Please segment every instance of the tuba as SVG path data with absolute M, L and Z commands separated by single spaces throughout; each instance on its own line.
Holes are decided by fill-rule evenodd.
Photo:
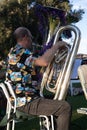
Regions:
M 72 70 L 72 69 L 74 62 L 78 49 L 80 41 L 81 35 L 80 31 L 76 26 L 72 25 L 66 25 L 68 26 L 63 26 L 59 27 L 59 28 L 56 33 L 54 41 L 53 45 L 54 44 L 58 44 L 57 42 L 64 31 L 69 30 L 70 30 L 74 38 L 72 42 L 70 44 L 66 44 L 64 49 L 60 50 L 58 50 L 54 56 L 54 58 L 48 66 L 45 71 L 43 75 L 42 81 L 41 84 L 40 94 L 43 98 L 44 94 L 43 93 L 44 88 L 48 91 L 52 93 L 54 95 L 53 99 L 64 100 L 68 91 L 70 78 Z
M 65 99 L 68 90 L 70 78 L 72 70 L 72 69 L 74 62 L 78 49 L 80 41 L 81 35 L 79 28 L 73 25 L 67 25 L 66 24 L 66 19 L 67 13 L 63 10 L 61 10 L 57 8 L 46 6 L 39 5 L 38 3 L 34 2 L 33 2 L 28 6 L 28 10 L 31 10 L 29 9 L 34 8 L 35 14 L 37 15 L 39 22 L 40 32 L 45 40 L 45 47 L 37 44 L 33 44 L 34 48 L 33 50 L 34 50 L 39 47 L 41 47 L 43 51 L 42 51 L 41 55 L 42 54 L 46 51 L 47 47 L 49 50 L 49 46 L 51 42 L 52 44 L 50 45 L 58 44 L 57 41 L 61 39 L 60 38 L 64 37 L 64 33 L 68 31 L 68 32 L 72 33 L 73 39 L 70 43 L 66 44 L 65 48 L 61 50 L 58 50 L 54 56 L 53 60 L 51 62 L 45 70 L 43 74 L 41 85 L 40 94 L 43 98 L 44 96 L 43 89 L 44 91 L 44 89 L 52 93 L 54 97 L 52 98 L 55 99 L 61 100 Z M 67 26 L 60 26 L 62 25 L 66 25 Z M 55 15 L 55 19 L 54 21 L 54 17 Z M 51 18 L 53 18 L 53 22 L 52 20 Z M 67 38 L 67 39 L 68 40 L 70 37 Z M 54 26 L 53 24 L 54 22 Z

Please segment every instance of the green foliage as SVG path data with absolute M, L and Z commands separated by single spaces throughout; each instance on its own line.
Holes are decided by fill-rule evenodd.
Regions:
M 24 26 L 30 29 L 30 30 L 35 38 L 35 41 L 37 41 L 39 36 L 37 24 L 38 22 L 37 18 L 34 13 L 32 9 L 32 11 L 28 11 L 27 9 L 27 5 L 31 3 L 34 0 L 0 0 L 0 55 L 4 57 L 8 55 L 7 54 L 10 48 L 15 45 L 14 38 L 13 40 L 12 34 L 16 28 L 20 26 Z M 72 11 L 72 5 L 70 5 L 69 0 L 37 0 L 37 3 L 41 4 L 45 6 L 50 6 L 62 9 L 66 11 L 68 13 L 67 18 L 67 23 L 73 23 L 77 22 L 82 19 L 82 14 L 85 13 L 81 9 L 77 11 L 76 10 Z
M 74 10 L 72 11 L 71 9 L 67 16 L 67 23 L 70 23 L 68 24 L 73 23 L 79 22 L 82 18 L 83 13 L 84 15 L 84 10 L 80 9 L 78 10 Z
M 5 2 L 0 9 L 0 35 L 1 39 L 0 40 L 0 48 L 2 52 L 6 55 L 7 51 L 14 45 L 14 41 L 12 39 L 12 34 L 15 29 L 20 26 L 26 26 L 27 24 L 27 2 L 25 1 L 21 2 L 21 4 L 17 3 L 19 2 L 15 0 L 13 1 L 10 0 L 9 2 L 7 1 L 5 1 Z

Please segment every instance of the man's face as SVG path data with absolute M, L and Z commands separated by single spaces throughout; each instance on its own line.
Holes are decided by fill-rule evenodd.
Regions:
M 28 37 L 27 38 L 29 46 L 29 49 L 33 48 L 32 47 L 32 40 L 33 38 L 30 32 L 28 32 Z
M 32 35 L 29 34 L 29 36 L 25 36 L 23 40 L 24 40 L 25 47 L 29 49 L 32 49 Z
M 32 37 L 28 36 L 30 37 L 27 37 L 27 38 L 29 49 L 32 49 Z

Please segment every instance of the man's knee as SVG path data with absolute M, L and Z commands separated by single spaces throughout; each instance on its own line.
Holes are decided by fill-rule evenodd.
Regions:
M 69 113 L 71 113 L 72 109 L 71 111 L 71 106 L 68 102 L 64 101 L 63 106 L 63 110 L 64 110 Z

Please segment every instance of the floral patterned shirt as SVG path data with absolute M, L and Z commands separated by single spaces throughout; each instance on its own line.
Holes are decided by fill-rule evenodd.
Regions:
M 18 97 L 22 97 L 24 96 L 28 97 L 28 101 L 32 101 L 30 100 L 34 99 L 39 96 L 39 92 L 37 88 L 37 78 L 35 68 L 33 64 L 34 62 L 35 57 L 33 57 L 33 55 L 30 50 L 26 49 L 25 49 L 21 46 L 18 44 L 13 48 L 11 49 L 8 55 L 8 63 L 6 75 L 6 80 L 11 81 L 13 88 L 15 92 Z

